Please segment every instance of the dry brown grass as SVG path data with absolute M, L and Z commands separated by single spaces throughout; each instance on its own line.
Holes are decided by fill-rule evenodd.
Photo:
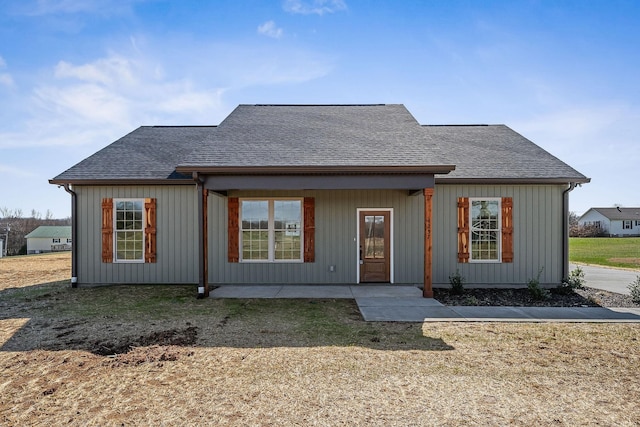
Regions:
M 453 323 L 405 324 L 365 323 L 356 317 L 351 301 L 262 301 L 228 302 L 209 300 L 174 302 L 177 310 L 187 307 L 183 316 L 173 316 L 171 306 L 164 305 L 160 316 L 152 304 L 133 317 L 114 310 L 111 316 L 101 308 L 84 315 L 63 310 L 63 301 L 42 306 L 42 298 L 74 300 L 66 304 L 82 305 L 81 295 L 90 296 L 92 291 L 111 292 L 99 289 L 58 290 L 48 287 L 30 292 L 12 289 L 0 291 L 0 299 L 11 304 L 0 317 L 0 424 L 7 425 L 237 425 L 274 426 L 297 425 L 568 425 L 602 425 L 631 426 L 640 425 L 640 324 L 555 324 Z M 118 334 L 134 336 L 171 328 L 185 330 L 187 323 L 197 327 L 196 343 L 181 345 L 145 345 L 110 358 L 84 350 L 93 348 L 73 340 L 82 340 L 77 328 L 86 325 L 97 338 L 102 324 L 107 336 L 116 339 Z M 118 288 L 118 292 L 132 293 L 130 288 Z M 16 287 L 2 283 L 0 289 Z
M 66 280 L 70 279 L 71 273 L 71 252 L 59 252 L 32 256 L 5 257 L 0 258 L 0 291 L 9 288 L 17 288 L 29 286 L 36 284 Z

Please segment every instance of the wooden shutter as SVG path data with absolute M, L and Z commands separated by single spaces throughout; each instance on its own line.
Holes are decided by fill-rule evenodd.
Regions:
M 305 197 L 303 205 L 304 231 L 304 254 L 303 258 L 304 262 L 315 262 L 315 199 L 311 197 Z
M 104 198 L 102 201 L 102 263 L 113 263 L 113 198 Z M 77 241 L 73 243 L 77 246 Z
M 508 197 L 503 197 L 502 200 L 501 212 L 502 220 L 502 227 L 501 231 L 502 237 L 502 262 L 507 263 L 513 263 L 513 207 L 512 198 Z
M 156 198 L 145 198 L 145 227 L 144 231 L 145 235 L 145 253 L 144 255 L 145 263 L 156 263 Z
M 469 215 L 469 199 L 465 197 L 458 198 L 457 210 L 458 214 L 458 263 L 468 263 L 469 259 L 469 244 L 470 238 Z
M 229 197 L 228 200 L 228 262 L 233 263 L 239 262 L 239 199 L 234 197 Z

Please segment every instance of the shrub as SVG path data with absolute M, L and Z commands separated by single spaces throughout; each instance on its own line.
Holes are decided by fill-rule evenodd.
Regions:
M 635 281 L 631 283 L 628 287 L 629 291 L 630 290 L 632 301 L 637 304 L 640 304 L 640 276 L 637 276 Z
M 455 274 L 449 276 L 449 281 L 451 286 L 451 290 L 453 294 L 459 294 L 463 293 L 464 287 L 464 277 L 461 276 L 458 270 L 457 269 Z
M 539 280 L 544 267 L 539 270 L 536 278 L 529 279 L 527 286 L 530 296 L 535 300 L 545 300 L 550 298 L 550 292 L 540 286 Z
M 575 269 L 570 272 L 569 276 L 563 279 L 561 284 L 556 288 L 556 291 L 561 294 L 570 294 L 577 289 L 584 289 L 584 285 L 585 281 L 584 276 L 584 271 L 580 267 L 576 267 Z

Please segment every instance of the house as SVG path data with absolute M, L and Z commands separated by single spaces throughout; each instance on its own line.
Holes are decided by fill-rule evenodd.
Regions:
M 603 230 L 603 232 L 611 237 L 616 236 L 640 236 L 640 207 L 613 207 L 611 208 L 591 208 L 580 217 L 578 221 L 580 226 L 595 226 Z
M 24 237 L 27 239 L 27 254 L 36 254 L 41 253 L 72 250 L 72 226 L 40 226 Z
M 541 283 L 558 284 L 568 273 L 568 192 L 589 179 L 505 125 L 426 126 L 419 124 L 403 105 L 240 105 L 217 126 L 145 126 L 137 129 L 49 181 L 71 193 L 74 234 L 72 285 L 130 283 L 197 283 L 199 296 L 207 295 L 211 284 L 356 284 L 360 283 L 419 284 L 428 298 L 434 286 L 448 286 L 449 276 L 458 271 L 468 284 L 510 287 L 523 284 L 542 270 Z

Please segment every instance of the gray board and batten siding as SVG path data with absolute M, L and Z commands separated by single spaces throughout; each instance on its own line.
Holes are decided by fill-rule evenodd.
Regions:
M 562 278 L 562 194 L 566 187 L 562 185 L 475 185 L 437 184 L 433 200 L 433 280 L 435 286 L 448 286 L 449 276 L 458 270 L 469 285 L 523 285 L 543 268 L 540 283 L 559 283 Z M 78 275 L 81 284 L 152 283 L 198 283 L 198 246 L 197 191 L 195 185 L 173 186 L 77 186 L 79 218 L 77 244 L 79 258 Z M 423 279 L 424 242 L 424 203 L 422 194 L 412 195 L 403 190 L 317 190 L 313 191 L 236 191 L 229 195 L 236 197 L 315 197 L 316 256 L 315 263 L 229 263 L 227 259 L 227 198 L 211 192 L 208 203 L 209 238 L 209 283 L 214 284 L 234 283 L 269 284 L 325 284 L 356 283 L 358 262 L 357 235 L 357 208 L 393 208 L 393 283 L 398 284 L 421 284 Z M 513 197 L 514 263 L 457 263 L 457 201 L 458 197 Z M 101 263 L 101 199 L 110 198 L 136 198 L 153 197 L 157 199 L 157 263 Z M 329 271 L 329 266 L 335 266 L 334 271 Z
M 438 184 L 435 189 L 433 201 L 433 278 L 435 286 L 448 286 L 448 277 L 458 270 L 468 284 L 523 285 L 543 268 L 540 283 L 559 283 L 562 277 L 561 252 L 562 244 L 562 185 L 464 185 Z M 79 281 L 84 284 L 133 283 L 198 283 L 198 256 L 197 193 L 195 186 L 76 186 L 80 222 L 78 226 Z M 314 263 L 228 263 L 227 258 L 227 198 L 212 193 L 209 197 L 209 282 L 213 285 L 227 283 L 276 284 L 289 283 L 322 284 L 357 283 L 357 208 L 393 208 L 394 253 L 393 282 L 397 284 L 420 284 L 423 276 L 424 242 L 424 204 L 422 195 L 410 195 L 404 190 L 320 190 L 315 191 L 244 191 L 231 193 L 235 197 L 314 197 L 316 201 L 316 258 Z M 512 197 L 514 206 L 514 263 L 457 263 L 457 197 Z M 157 263 L 101 263 L 101 200 L 106 197 L 119 198 L 157 198 Z M 329 271 L 329 266 L 335 266 L 334 271 Z
M 198 284 L 198 247 L 197 190 L 195 185 L 154 186 L 74 186 L 78 202 L 78 228 L 76 248 L 78 252 L 78 280 L 80 284 L 92 285 L 107 284 Z M 103 263 L 101 243 L 102 218 L 101 203 L 103 198 L 157 198 L 156 246 L 157 244 L 157 263 Z

